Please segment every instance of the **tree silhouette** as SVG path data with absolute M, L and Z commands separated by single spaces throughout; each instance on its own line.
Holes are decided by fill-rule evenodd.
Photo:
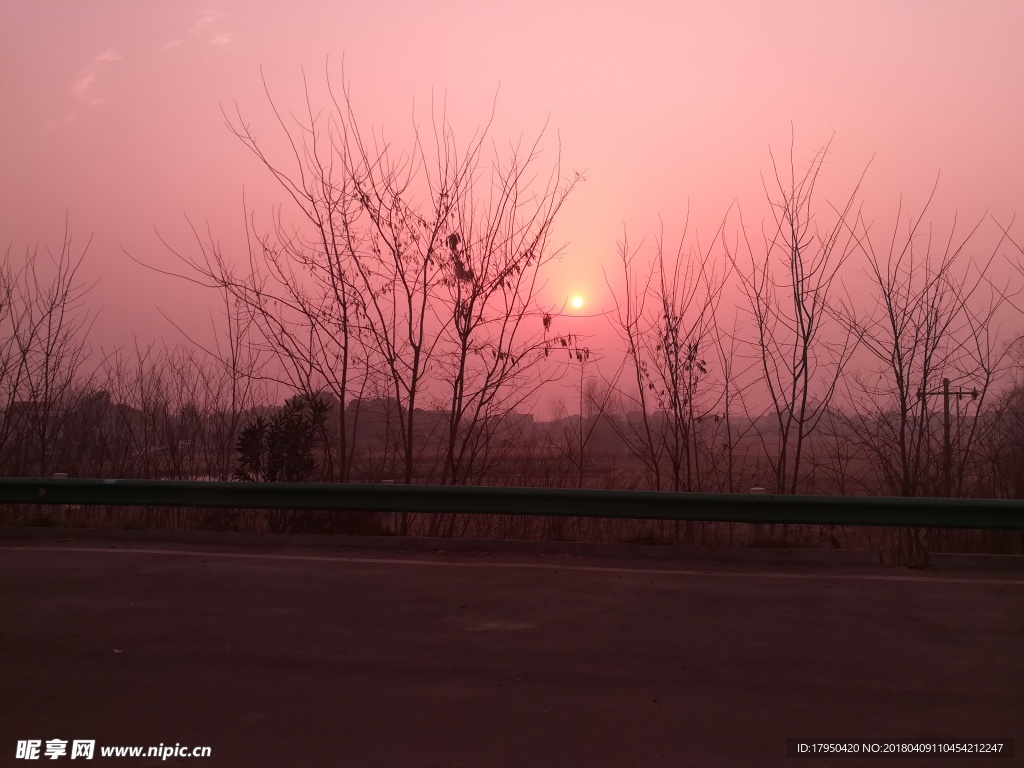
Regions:
M 283 408 L 269 420 L 259 416 L 241 432 L 237 442 L 239 465 L 235 473 L 236 478 L 243 481 L 270 482 L 301 482 L 315 479 L 320 469 L 315 453 L 316 439 L 326 421 L 329 405 L 317 398 L 296 398 L 288 401 Z

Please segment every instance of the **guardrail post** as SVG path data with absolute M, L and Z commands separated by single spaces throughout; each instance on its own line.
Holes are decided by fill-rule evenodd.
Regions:
M 762 538 L 764 533 L 764 523 L 754 523 L 752 526 L 752 543 L 756 542 Z M 766 489 L 763 487 L 753 487 L 749 489 L 749 493 L 753 495 L 762 495 L 766 494 Z
M 65 523 L 66 504 L 55 504 L 51 514 L 51 521 L 56 525 L 61 526 Z M 68 479 L 68 473 L 53 473 L 53 479 Z

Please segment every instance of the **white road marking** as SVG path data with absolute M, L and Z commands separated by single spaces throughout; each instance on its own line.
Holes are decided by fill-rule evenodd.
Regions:
M 749 571 L 724 571 L 539 563 L 467 562 L 388 558 L 286 554 L 224 552 L 218 551 L 194 551 L 178 549 L 115 547 L 78 547 L 8 546 L 0 545 L 0 551 L 37 552 L 64 552 L 106 554 L 114 553 L 255 560 L 349 563 L 354 564 L 445 567 L 464 568 L 493 568 L 568 571 L 645 575 L 767 578 L 786 579 L 866 581 L 886 581 L 955 584 L 1003 585 L 1024 587 L 1024 580 L 1012 579 L 870 574 L 757 572 Z
M 495 621 L 467 625 L 463 627 L 469 631 L 513 631 L 534 629 L 536 625 L 522 622 Z

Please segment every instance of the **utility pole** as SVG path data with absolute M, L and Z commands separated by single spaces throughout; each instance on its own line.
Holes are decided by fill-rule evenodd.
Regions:
M 952 457 L 950 411 L 950 399 L 953 394 L 960 399 L 965 395 L 970 395 L 973 401 L 980 395 L 976 388 L 970 391 L 962 390 L 950 391 L 950 379 L 944 377 L 942 390 L 930 391 L 920 390 L 917 397 L 923 401 L 926 396 L 942 394 L 944 405 L 943 432 L 944 444 L 944 497 L 952 498 Z

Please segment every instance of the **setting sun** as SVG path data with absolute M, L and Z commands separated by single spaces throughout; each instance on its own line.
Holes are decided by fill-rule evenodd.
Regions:
M 583 307 L 584 301 L 582 297 L 578 295 L 572 297 L 570 303 L 572 308 L 579 309 Z

